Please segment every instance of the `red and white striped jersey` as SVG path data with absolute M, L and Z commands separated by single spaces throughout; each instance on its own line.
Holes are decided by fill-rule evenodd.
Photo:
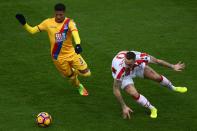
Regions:
M 112 76 L 115 78 L 113 79 L 122 80 L 123 77 L 128 75 L 130 74 L 132 70 L 128 72 L 127 70 L 126 72 L 126 66 L 124 60 L 125 56 L 127 52 L 128 51 L 123 51 L 119 52 L 113 59 L 112 64 Z M 133 69 L 140 65 L 146 63 L 144 64 L 148 64 L 150 61 L 150 56 L 148 54 L 139 52 L 137 51 L 132 51 L 130 52 L 134 52 L 136 56 L 135 64 L 133 68 Z

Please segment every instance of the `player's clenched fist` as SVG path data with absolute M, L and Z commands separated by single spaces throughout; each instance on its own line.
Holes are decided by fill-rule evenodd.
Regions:
M 75 48 L 75 52 L 78 54 L 80 54 L 82 51 L 82 47 L 79 45 L 81 44 L 77 44 Z
M 16 14 L 16 19 L 23 25 L 27 24 L 26 23 L 26 22 L 25 18 L 23 14 Z

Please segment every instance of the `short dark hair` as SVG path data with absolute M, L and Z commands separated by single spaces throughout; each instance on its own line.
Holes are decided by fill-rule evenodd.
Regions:
M 131 52 L 129 51 L 127 52 L 125 57 L 127 58 L 125 59 L 131 60 L 131 59 L 135 60 L 136 58 L 136 56 L 134 52 Z
M 55 5 L 54 8 L 55 11 L 64 11 L 65 13 L 66 9 L 66 8 L 64 4 L 60 3 L 59 3 Z

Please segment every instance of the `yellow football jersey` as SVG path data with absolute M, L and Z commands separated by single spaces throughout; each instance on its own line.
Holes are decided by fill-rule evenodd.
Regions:
M 69 18 L 65 18 L 65 20 L 61 23 L 59 23 L 55 22 L 55 18 L 48 18 L 39 24 L 38 27 L 40 31 L 46 31 L 48 34 L 50 40 L 51 48 L 51 56 L 55 59 L 57 60 L 60 57 L 64 57 L 64 58 L 72 56 L 75 52 L 74 48 L 72 44 L 72 33 L 70 32 L 77 30 L 76 26 L 74 22 L 74 21 Z

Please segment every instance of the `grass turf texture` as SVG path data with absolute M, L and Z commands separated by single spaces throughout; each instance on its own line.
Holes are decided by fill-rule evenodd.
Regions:
M 63 1 L 67 6 L 68 12 L 68 16 L 74 19 L 78 25 L 80 36 L 82 40 L 83 56 L 87 62 L 92 72 L 92 76 L 88 79 L 80 78 L 89 91 L 89 97 L 81 97 L 76 90 L 58 73 L 51 60 L 49 53 L 49 41 L 46 33 L 31 35 L 24 31 L 14 17 L 16 12 L 22 12 L 27 18 L 28 23 L 32 25 L 36 25 L 46 18 L 53 16 L 53 5 L 59 1 L 51 0 L 28 1 L 24 0 L 17 1 L 7 0 L 0 3 L 0 28 L 1 32 L 0 39 L 0 75 L 0 124 L 0 130 L 19 131 L 25 130 L 32 131 L 39 131 L 43 130 L 56 131 L 80 130 L 89 131 L 119 130 L 123 131 L 132 130 L 155 130 L 159 131 L 172 130 L 196 130 L 197 116 L 196 76 L 197 36 L 196 29 L 197 13 L 197 2 L 194 0 L 147 0 L 127 0 L 91 0 L 71 0 Z M 121 117 L 121 111 L 120 107 L 112 93 L 111 60 L 118 51 L 128 49 L 132 49 L 147 52 L 155 56 L 169 61 L 175 64 L 179 59 L 186 63 L 186 70 L 177 73 L 171 70 L 165 69 L 161 67 L 153 66 L 158 72 L 165 75 L 176 85 L 187 86 L 190 91 L 186 94 L 179 94 L 168 90 L 151 81 L 136 79 L 135 82 L 137 89 L 150 100 L 152 104 L 158 108 L 158 118 L 154 120 L 149 118 L 148 110 L 135 103 L 133 99 L 124 93 L 123 95 L 129 106 L 133 108 L 134 112 L 131 120 L 123 120 Z M 34 122 L 36 116 L 40 111 L 45 111 L 51 114 L 54 120 L 52 126 L 46 129 L 39 128 Z

